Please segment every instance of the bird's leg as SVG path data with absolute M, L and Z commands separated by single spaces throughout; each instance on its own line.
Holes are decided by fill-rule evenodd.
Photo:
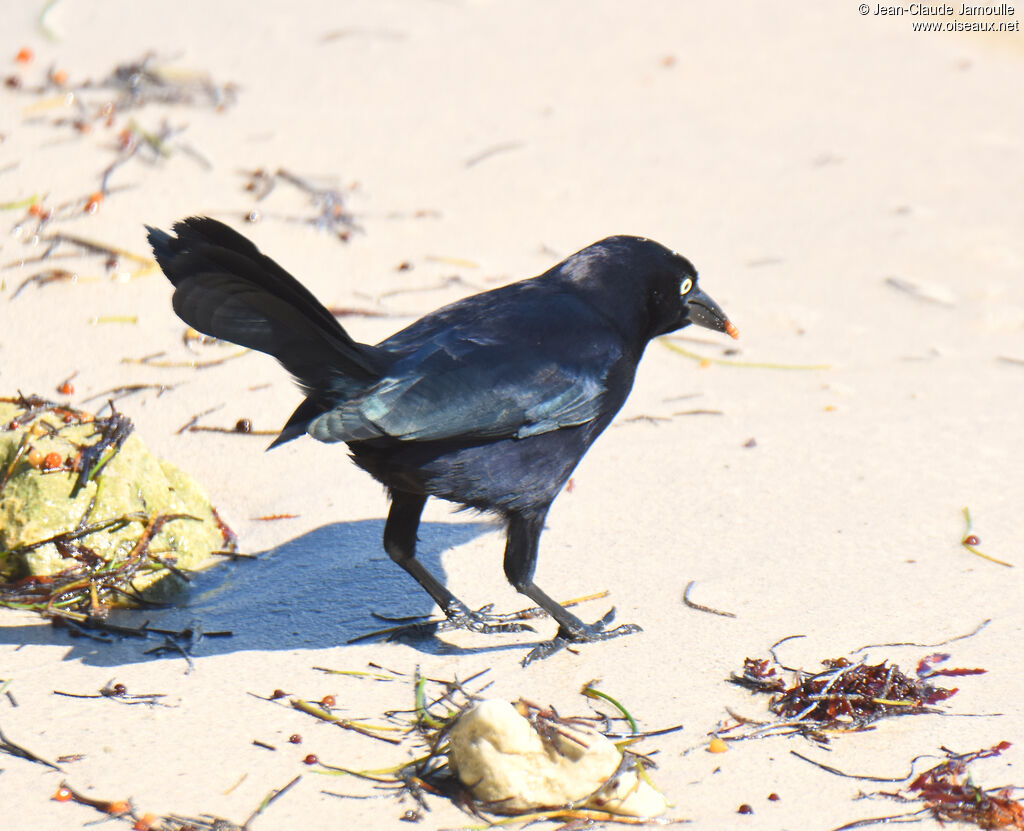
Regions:
M 509 518 L 504 565 L 505 574 L 514 588 L 531 599 L 558 623 L 559 629 L 555 638 L 534 648 L 522 662 L 524 666 L 534 660 L 545 658 L 571 643 L 581 643 L 604 640 L 640 631 L 640 627 L 634 624 L 625 624 L 610 630 L 604 628 L 613 621 L 615 612 L 614 607 L 601 619 L 592 624 L 586 624 L 547 595 L 533 581 L 537 560 L 539 541 L 547 509 L 539 513 L 523 514 L 511 514 Z
M 390 558 L 408 573 L 426 590 L 441 609 L 447 619 L 446 623 L 423 626 L 415 625 L 409 628 L 433 631 L 456 628 L 463 628 L 485 633 L 502 632 L 533 631 L 527 624 L 492 622 L 485 609 L 472 611 L 435 578 L 415 557 L 417 535 L 421 514 L 427 497 L 420 494 L 391 490 L 392 503 L 384 530 L 383 545 Z

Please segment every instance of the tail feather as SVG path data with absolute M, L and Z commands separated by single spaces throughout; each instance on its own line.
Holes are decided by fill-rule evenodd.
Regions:
M 346 385 L 344 379 L 366 382 L 378 378 L 387 361 L 385 355 L 376 348 L 355 342 L 321 303 L 307 289 L 247 239 L 219 221 L 194 216 L 173 225 L 175 237 L 147 225 L 148 237 L 158 263 L 174 286 L 173 307 L 181 319 L 203 333 L 272 355 L 291 373 L 312 398 Z

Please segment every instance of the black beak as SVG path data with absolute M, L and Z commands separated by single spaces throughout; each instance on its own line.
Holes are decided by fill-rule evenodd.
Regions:
M 685 295 L 684 308 L 687 322 L 712 330 L 727 333 L 733 338 L 738 338 L 738 330 L 728 319 L 718 304 L 707 295 L 698 287 L 694 287 Z

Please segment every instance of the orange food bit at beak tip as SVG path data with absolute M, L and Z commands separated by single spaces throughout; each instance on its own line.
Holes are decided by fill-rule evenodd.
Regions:
M 739 335 L 739 332 L 736 326 L 730 321 L 726 319 L 725 324 L 725 331 L 728 335 L 734 339 L 738 339 Z
M 104 198 L 104 194 L 100 190 L 90 195 L 84 207 L 84 212 L 91 214 L 95 214 L 97 211 Z

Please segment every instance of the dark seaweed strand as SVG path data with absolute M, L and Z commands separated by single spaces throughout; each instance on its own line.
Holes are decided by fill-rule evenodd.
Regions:
M 33 419 L 38 415 L 44 412 L 58 408 L 60 405 L 36 395 L 27 396 L 19 391 L 17 397 L 0 397 L 0 402 L 16 404 L 24 409 L 15 415 L 12 421 L 24 423 Z M 8 424 L 4 429 L 14 429 Z
M 113 410 L 113 406 L 111 402 L 112 415 L 106 418 L 95 420 L 100 438 L 95 444 L 82 448 L 79 473 L 71 493 L 71 499 L 75 498 L 84 486 L 95 478 L 117 453 L 134 428 L 130 418 Z M 105 458 L 101 457 L 109 450 L 109 455 Z
M 18 461 L 29 451 L 30 445 L 30 435 L 27 431 L 23 435 L 20 443 L 3 473 L 0 477 L 0 493 L 11 477 Z
M 47 604 L 47 610 L 64 600 L 66 595 L 93 587 L 98 591 L 103 590 L 110 591 L 119 584 L 130 583 L 138 570 L 151 557 L 148 550 L 151 542 L 160 532 L 167 522 L 179 519 L 189 519 L 193 520 L 197 518 L 184 514 L 158 514 L 148 519 L 146 526 L 131 552 L 117 567 L 105 572 L 96 570 L 65 585 L 59 593 L 54 593 Z M 104 565 L 109 565 L 109 561 L 105 561 Z
M 35 609 L 49 614 L 56 614 L 62 608 L 76 605 L 86 600 L 93 590 L 103 594 L 114 592 L 126 593 L 123 587 L 131 582 L 138 570 L 148 561 L 167 567 L 149 552 L 149 545 L 167 522 L 182 519 L 198 520 L 188 514 L 161 514 L 151 517 L 140 512 L 102 521 L 13 549 L 14 553 L 22 553 L 48 543 L 67 543 L 99 531 L 119 528 L 132 522 L 145 522 L 145 528 L 129 555 L 114 567 L 108 559 L 67 569 L 57 574 L 25 579 L 9 584 L 0 584 L 0 606 Z
M 18 546 L 4 553 L 11 555 L 19 555 L 33 550 L 49 543 L 70 543 L 95 533 L 108 530 L 114 532 L 133 522 L 146 522 L 150 519 L 147 514 L 140 512 L 133 512 L 119 517 L 109 518 L 86 525 L 79 524 L 74 530 L 61 532 L 44 539 Z

